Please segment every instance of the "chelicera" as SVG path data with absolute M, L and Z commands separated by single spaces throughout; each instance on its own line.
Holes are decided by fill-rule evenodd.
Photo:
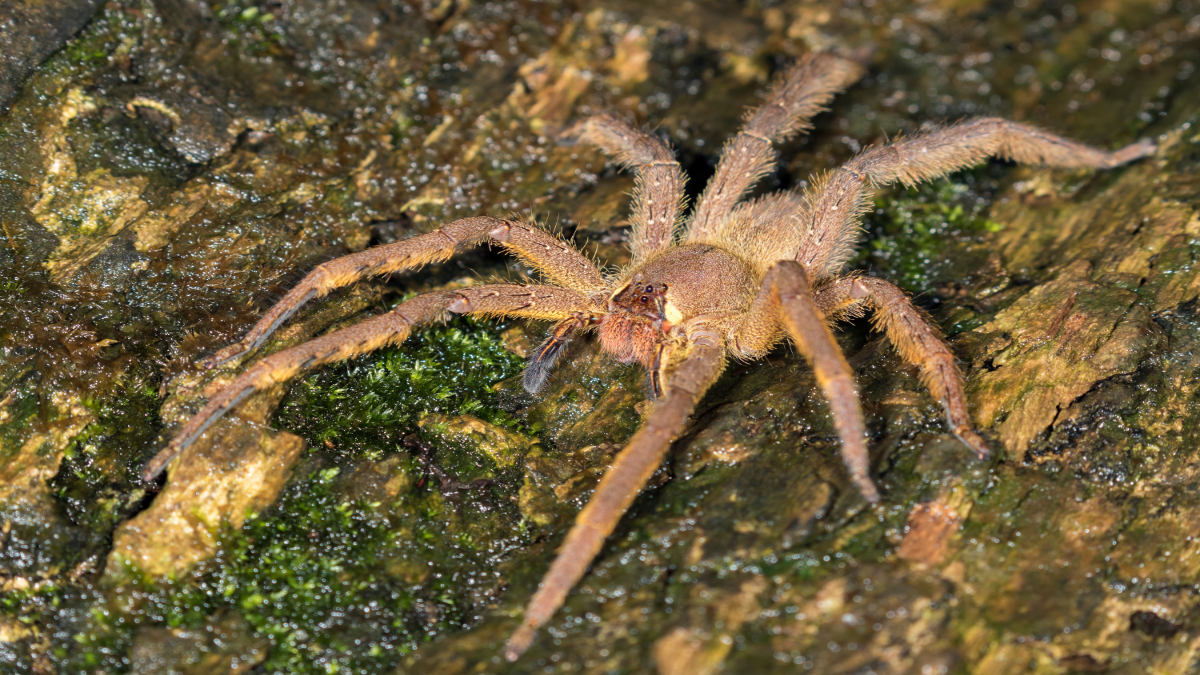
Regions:
M 442 319 L 449 313 L 536 319 L 555 322 L 546 340 L 535 351 L 523 378 L 526 390 L 538 392 L 569 339 L 596 330 L 604 350 L 624 362 L 638 362 L 647 369 L 656 402 L 646 422 L 618 455 L 576 521 L 507 645 L 506 658 L 516 660 L 563 602 L 684 427 L 691 411 L 730 359 L 757 360 L 782 341 L 790 341 L 810 364 L 831 411 L 849 476 L 866 501 L 877 503 L 881 498 L 869 475 L 865 425 L 852 373 L 834 338 L 831 324 L 869 311 L 904 359 L 918 367 L 922 381 L 943 405 L 949 429 L 980 458 L 988 457 L 987 445 L 972 427 L 960 371 L 939 332 L 901 289 L 886 281 L 842 271 L 858 240 L 862 212 L 871 205 L 872 188 L 898 181 L 908 186 L 976 164 L 991 156 L 1054 167 L 1111 168 L 1149 155 L 1156 147 L 1148 139 L 1109 153 L 1022 124 L 995 118 L 975 118 L 868 149 L 803 193 L 786 190 L 745 202 L 742 197 L 776 164 L 774 144 L 796 133 L 839 92 L 862 76 L 860 62 L 831 53 L 816 53 L 785 71 L 765 105 L 749 113 L 744 128 L 725 145 L 715 174 L 690 214 L 683 216 L 685 177 L 669 148 L 657 138 L 609 116 L 590 117 L 574 129 L 576 137 L 597 146 L 636 173 L 629 241 L 632 264 L 607 276 L 574 247 L 531 223 L 480 216 L 452 222 L 429 234 L 359 252 L 318 266 L 280 301 L 241 340 L 203 362 L 209 369 L 258 347 L 304 303 L 371 275 L 383 275 L 446 260 L 461 248 L 486 241 L 496 243 L 539 272 L 547 284 L 487 284 L 420 295 L 382 315 L 261 359 L 210 400 L 145 469 L 146 480 L 152 479 L 211 424 L 255 390 L 290 379 L 304 370 L 404 341 L 413 327 Z

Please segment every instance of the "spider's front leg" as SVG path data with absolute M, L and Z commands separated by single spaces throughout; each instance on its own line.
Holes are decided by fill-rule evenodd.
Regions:
M 856 276 L 839 278 L 823 286 L 816 294 L 816 304 L 826 318 L 856 314 L 863 307 L 874 309 L 874 324 L 883 330 L 906 362 L 919 366 L 921 380 L 942 405 L 951 431 L 981 459 L 987 459 L 990 455 L 987 445 L 974 430 L 968 410 L 962 375 L 955 363 L 955 357 L 930 320 L 916 307 L 902 290 L 889 282 L 871 277 Z
M 879 492 L 869 477 L 870 463 L 865 441 L 866 435 L 864 420 L 851 369 L 815 303 L 804 267 L 793 261 L 782 261 L 774 264 L 767 272 L 759 292 L 734 335 L 735 345 L 748 356 L 764 353 L 775 342 L 781 326 L 811 366 L 834 417 L 834 424 L 842 443 L 842 457 L 853 482 L 864 497 L 873 504 L 880 500 Z
M 393 273 L 449 259 L 460 246 L 474 244 L 490 238 L 560 285 L 589 294 L 604 290 L 606 285 L 601 274 L 587 258 L 568 244 L 529 223 L 485 217 L 475 217 L 455 221 L 430 233 L 341 257 L 319 265 L 264 315 L 241 340 L 221 350 L 204 361 L 204 367 L 211 368 L 237 357 L 259 346 L 284 322 L 307 302 L 367 277 Z
M 413 326 L 441 320 L 447 312 L 561 321 L 574 315 L 590 313 L 596 309 L 589 297 L 577 291 L 549 286 L 494 284 L 449 291 L 432 292 L 406 301 L 387 313 L 267 357 L 242 374 L 210 400 L 145 468 L 142 478 L 151 482 L 167 464 L 211 425 L 253 392 L 289 380 L 302 371 L 320 365 L 346 359 L 406 340 Z
M 537 632 L 562 605 L 569 591 L 580 579 L 639 492 L 660 465 L 672 442 L 684 428 L 687 418 L 699 400 L 716 379 L 725 364 L 719 337 L 698 327 L 690 333 L 690 345 L 679 348 L 682 353 L 674 363 L 666 368 L 668 385 L 666 393 L 656 401 L 648 420 L 617 456 L 599 484 L 587 506 L 580 512 L 538 590 L 527 606 L 522 624 L 508 640 L 505 654 L 508 661 L 514 661 L 528 648 Z

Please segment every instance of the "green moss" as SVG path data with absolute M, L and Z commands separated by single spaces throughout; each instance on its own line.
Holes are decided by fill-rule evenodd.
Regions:
M 492 385 L 521 371 L 524 361 L 504 348 L 499 334 L 502 328 L 493 323 L 459 317 L 446 325 L 419 330 L 401 345 L 373 353 L 360 359 L 326 368 L 293 386 L 275 419 L 275 425 L 303 436 L 313 446 L 337 447 L 341 450 L 372 452 L 393 445 L 405 433 L 413 430 L 418 419 L 429 412 L 456 415 L 469 414 L 506 429 L 518 430 L 521 423 L 497 407 L 497 395 Z
M 875 213 L 866 216 L 865 223 L 869 241 L 859 254 L 856 263 L 869 269 L 872 274 L 888 279 L 913 292 L 928 292 L 935 284 L 952 276 L 961 265 L 961 259 L 949 254 L 952 246 L 972 243 L 982 233 L 999 231 L 1003 226 L 983 216 L 989 200 L 980 194 L 981 177 L 986 168 L 971 174 L 957 174 L 952 178 L 886 193 L 877 200 Z
M 511 430 L 521 423 L 498 409 L 493 383 L 518 373 L 524 361 L 504 349 L 497 324 L 461 318 L 414 334 L 405 344 L 324 369 L 293 386 L 274 423 L 305 436 L 316 452 L 312 461 L 319 465 L 335 453 L 343 469 L 326 467 L 290 484 L 274 508 L 247 520 L 242 531 L 224 531 L 219 554 L 188 578 L 160 588 L 116 589 L 90 604 L 88 628 L 74 636 L 79 647 L 63 660 L 88 669 L 120 669 L 119 658 L 129 653 L 137 626 L 195 628 L 223 612 L 236 611 L 273 646 L 261 670 L 272 673 L 345 672 L 382 673 L 421 643 L 441 633 L 467 627 L 475 620 L 479 601 L 494 592 L 499 580 L 497 563 L 526 540 L 517 510 L 502 498 L 506 484 L 446 498 L 421 462 L 410 455 L 388 456 L 425 413 L 469 414 Z M 400 485 L 395 497 L 368 503 L 361 494 L 380 500 L 383 482 Z M 373 460 L 352 468 L 355 455 Z M 519 487 L 519 471 L 511 472 L 512 489 Z
M 134 13 L 116 3 L 109 3 L 94 16 L 80 38 L 69 42 L 56 56 L 52 57 L 45 66 L 59 68 L 90 70 L 106 65 L 113 53 L 128 48 L 130 37 L 140 34 L 142 27 L 139 22 L 139 13 Z
M 156 384 L 151 378 L 117 377 L 113 392 L 84 398 L 82 403 L 97 416 L 72 442 L 64 454 L 64 461 L 52 485 L 70 520 L 90 531 L 98 545 L 104 545 L 118 522 L 135 512 L 145 492 L 138 475 L 145 458 L 155 451 L 162 423 L 158 412 L 160 401 Z
M 243 49 L 249 56 L 282 56 L 284 36 L 275 16 L 269 8 L 269 3 L 239 2 L 216 3 L 213 7 L 218 23 L 229 33 L 231 45 Z
M 87 612 L 82 630 L 74 629 L 71 649 L 59 655 L 62 670 L 124 672 L 125 660 L 139 627 L 195 628 L 228 611 L 236 611 L 257 634 L 273 643 L 259 673 L 380 673 L 396 665 L 397 659 L 443 631 L 468 626 L 475 618 L 474 594 L 496 580 L 495 561 L 516 546 L 516 539 L 477 543 L 482 537 L 470 521 L 509 517 L 504 514 L 456 514 L 427 490 L 410 490 L 399 496 L 396 512 L 404 512 L 403 525 L 379 504 L 347 497 L 353 490 L 333 467 L 294 482 L 271 510 L 248 519 L 241 531 L 222 530 L 220 554 L 189 578 L 159 587 L 118 588 L 75 601 L 80 612 Z M 50 610 L 51 593 L 41 593 L 42 612 L 33 611 L 31 594 L 0 596 L 0 610 L 50 622 L 69 622 L 73 612 Z
M 5 408 L 5 420 L 0 425 L 0 460 L 6 461 L 16 455 L 21 446 L 24 434 L 29 425 L 37 421 L 40 404 L 37 392 L 37 379 L 30 364 L 23 367 L 14 368 L 6 373 L 7 377 L 0 378 L 0 385 L 4 385 L 9 392 L 7 396 L 8 402 Z

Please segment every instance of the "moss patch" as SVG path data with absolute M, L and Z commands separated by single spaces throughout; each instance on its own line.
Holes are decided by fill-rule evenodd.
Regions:
M 963 257 L 971 255 L 970 245 L 982 241 L 981 234 L 999 231 L 1004 226 L 987 218 L 985 213 L 990 201 L 981 194 L 994 189 L 994 182 L 986 178 L 987 171 L 986 167 L 976 171 L 910 188 L 900 187 L 877 198 L 875 212 L 866 216 L 865 227 L 870 240 L 855 262 L 877 276 L 888 279 L 914 293 L 928 292 L 938 284 L 953 278 L 965 267 Z
M 118 379 L 111 397 L 83 397 L 83 404 L 96 415 L 96 421 L 88 425 L 66 450 L 63 463 L 52 485 L 71 522 L 84 527 L 99 546 L 106 545 L 116 524 L 136 511 L 145 493 L 138 474 L 145 457 L 154 451 L 161 422 L 158 412 L 160 402 L 155 383 L 146 379 L 126 376 Z
M 266 673 L 379 673 L 396 664 L 396 659 L 442 631 L 465 627 L 475 620 L 476 595 L 494 573 L 497 556 L 507 554 L 514 542 L 477 543 L 464 519 L 429 490 L 409 489 L 399 495 L 394 511 L 406 513 L 404 526 L 389 517 L 389 506 L 353 498 L 353 476 L 342 476 L 337 468 L 318 469 L 292 484 L 276 506 L 247 520 L 241 531 L 223 530 L 220 554 L 188 577 L 159 587 L 148 585 L 76 593 L 53 586 L 0 594 L 0 614 L 22 625 L 47 624 L 71 635 L 52 656 L 60 671 L 125 672 L 126 656 L 141 630 L 201 627 L 214 616 L 235 615 L 244 619 L 244 629 L 271 641 L 270 651 L 260 668 Z
M 497 406 L 497 393 L 491 388 L 497 381 L 516 375 L 524 366 L 524 360 L 505 349 L 496 324 L 460 317 L 447 324 L 416 331 L 404 344 L 321 370 L 293 386 L 275 419 L 275 425 L 301 435 L 313 446 L 335 447 L 342 451 L 371 453 L 395 443 L 400 435 L 415 428 L 416 421 L 428 414 L 471 415 L 510 430 L 517 430 L 522 424 Z

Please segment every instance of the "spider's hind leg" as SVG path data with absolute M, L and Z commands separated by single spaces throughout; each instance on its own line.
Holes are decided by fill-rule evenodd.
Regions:
M 671 149 L 657 138 L 608 115 L 597 115 L 584 120 L 572 131 L 583 141 L 594 145 L 626 167 L 634 170 L 636 180 L 630 217 L 631 227 L 629 239 L 634 262 L 641 262 L 670 247 L 674 239 L 676 224 L 684 203 L 683 189 L 685 177 Z
M 744 356 L 754 356 L 765 352 L 777 341 L 781 327 L 789 335 L 799 351 L 812 367 L 818 383 L 833 415 L 835 427 L 841 440 L 841 454 L 852 481 L 863 496 L 872 504 L 880 502 L 880 494 L 869 476 L 870 460 L 866 445 L 866 430 L 861 406 L 851 369 L 816 304 L 804 268 L 794 261 L 780 261 L 771 267 L 764 278 L 759 292 L 735 333 L 735 341 Z
M 776 154 L 773 145 L 809 128 L 808 121 L 825 108 L 835 95 L 862 77 L 866 69 L 859 62 L 828 52 L 820 52 L 809 55 L 786 71 L 765 104 L 749 114 L 744 128 L 724 146 L 716 171 L 699 201 L 689 226 L 688 241 L 705 241 L 716 234 L 735 205 L 758 180 L 775 168 Z
M 1088 168 L 1109 169 L 1147 156 L 1155 152 L 1155 143 L 1145 139 L 1114 151 L 1106 151 L 1079 143 L 1028 125 L 998 118 L 981 117 L 905 138 L 886 145 L 872 147 L 845 164 L 814 190 L 811 196 L 811 209 L 806 215 L 805 240 L 795 258 L 816 276 L 835 274 L 850 257 L 858 237 L 861 217 L 871 206 L 870 197 L 874 188 L 898 181 L 909 186 L 978 164 L 992 155 L 1020 163 L 1067 168 Z
M 943 407 L 950 430 L 982 460 L 991 456 L 987 445 L 975 430 L 969 414 L 962 375 L 955 362 L 955 357 L 932 323 L 899 287 L 880 279 L 863 276 L 839 278 L 822 287 L 815 298 L 822 315 L 829 317 L 844 315 L 859 307 L 868 306 L 874 310 L 874 323 L 885 332 L 904 360 L 919 367 L 921 380 Z

